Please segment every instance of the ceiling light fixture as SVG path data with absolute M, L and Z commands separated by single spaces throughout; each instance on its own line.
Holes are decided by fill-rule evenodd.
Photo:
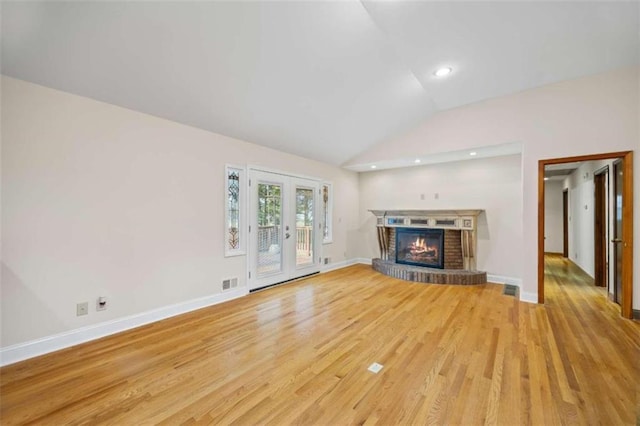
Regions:
M 375 169 L 378 167 L 375 165 L 371 165 L 371 169 Z
M 416 164 L 421 162 L 421 160 L 419 159 L 415 159 L 415 161 L 414 161 Z
M 544 177 L 544 181 L 548 181 L 549 179 L 549 177 Z
M 472 156 L 476 156 L 477 154 L 477 152 L 473 151 L 475 152 L 470 152 L 469 155 Z
M 439 77 L 443 77 L 451 73 L 453 68 L 449 67 L 438 68 L 434 73 L 434 76 Z

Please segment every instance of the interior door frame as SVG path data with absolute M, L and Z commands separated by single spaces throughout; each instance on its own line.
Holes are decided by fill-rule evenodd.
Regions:
M 320 198 L 320 188 L 323 181 L 316 177 L 302 175 L 270 168 L 252 165 L 247 165 L 247 192 L 251 198 L 253 193 L 251 180 L 254 172 L 269 173 L 269 174 L 278 175 L 287 180 L 287 184 L 283 186 L 283 209 L 286 209 L 284 198 L 286 196 L 285 191 L 295 192 L 295 187 L 296 183 L 302 180 L 307 181 L 313 181 L 317 187 L 317 191 L 314 194 L 315 198 L 314 205 L 314 234 L 313 249 L 314 263 L 308 267 L 298 268 L 296 260 L 294 260 L 291 270 L 283 271 L 288 273 L 290 272 L 303 271 L 300 276 L 296 276 L 292 278 L 285 278 L 284 280 L 251 289 L 249 291 L 257 290 L 312 274 L 320 272 L 322 253 L 322 233 L 320 232 L 322 225 L 318 226 L 321 221 Z M 251 283 L 258 277 L 251 277 L 252 265 L 257 258 L 252 240 L 253 236 L 252 232 L 247 232 L 248 237 L 247 248 L 247 259 L 246 266 L 247 286 L 251 288 Z M 246 204 L 247 216 L 247 223 L 252 224 L 253 220 L 251 213 L 252 203 L 256 201 L 250 199 Z M 290 211 L 283 211 L 283 217 L 290 217 Z M 295 200 L 292 205 L 290 210 L 295 211 Z M 292 232 L 295 242 L 295 225 Z M 287 226 L 283 222 L 282 227 Z
M 622 158 L 623 180 L 623 204 L 622 208 L 623 224 L 622 236 L 625 246 L 623 253 L 622 266 L 623 281 L 622 285 L 621 316 L 628 318 L 633 318 L 632 300 L 633 288 L 633 150 L 617 152 L 538 160 L 538 295 L 538 303 L 544 304 L 544 239 L 545 225 L 544 220 L 545 198 L 544 194 L 545 184 L 544 178 L 545 166 L 552 164 Z

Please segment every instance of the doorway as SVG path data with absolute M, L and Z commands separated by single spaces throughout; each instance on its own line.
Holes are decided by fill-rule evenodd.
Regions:
M 321 239 L 321 228 L 318 224 L 319 181 L 311 179 L 254 169 L 250 169 L 249 174 L 249 268 L 248 286 L 251 291 L 311 274 L 319 272 L 320 268 L 319 243 Z
M 620 159 L 619 169 L 621 173 L 619 190 L 620 194 L 619 202 L 620 206 L 620 242 L 614 245 L 620 247 L 620 265 L 619 276 L 621 277 L 619 290 L 620 296 L 621 315 L 626 318 L 632 318 L 633 314 L 632 305 L 633 277 L 633 166 L 633 151 L 628 151 L 620 152 L 541 160 L 538 163 L 538 303 L 544 303 L 544 241 L 545 225 L 544 221 L 545 203 L 545 183 L 544 179 L 545 169 L 547 165 L 608 159 Z

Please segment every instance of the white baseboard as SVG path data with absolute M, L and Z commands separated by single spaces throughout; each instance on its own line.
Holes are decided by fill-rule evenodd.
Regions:
M 321 273 L 327 272 L 339 269 L 350 266 L 356 264 L 356 262 L 352 259 L 348 259 L 350 260 L 346 260 L 325 265 L 321 265 Z
M 518 286 L 520 289 L 522 285 L 522 281 L 520 278 L 504 276 L 491 274 L 487 273 L 487 280 L 488 282 L 497 283 L 508 284 Z
M 527 292 L 522 291 L 522 279 L 513 277 L 501 276 L 499 275 L 487 274 L 487 282 L 510 284 L 519 287 L 519 297 L 520 301 L 531 303 L 538 303 L 538 297 L 537 293 L 533 293 Z
M 339 262 L 333 263 L 326 265 L 321 265 L 321 271 L 322 273 L 331 271 L 347 267 L 352 265 L 359 264 L 366 264 L 371 265 L 371 259 L 361 258 L 353 258 L 355 259 L 350 259 Z
M 248 294 L 248 290 L 245 286 L 233 290 L 164 307 L 114 320 L 104 322 L 26 342 L 6 347 L 0 349 L 0 366 L 4 366 L 51 352 L 97 339 L 191 311 L 232 300 Z
M 538 294 L 536 293 L 526 292 L 520 291 L 520 301 L 530 303 L 537 304 L 538 302 Z

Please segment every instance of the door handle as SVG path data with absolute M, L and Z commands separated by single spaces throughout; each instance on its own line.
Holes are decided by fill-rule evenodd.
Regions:
M 616 239 L 612 239 L 611 242 L 614 243 L 621 243 L 623 242 L 622 239 L 618 238 L 614 238 Z

